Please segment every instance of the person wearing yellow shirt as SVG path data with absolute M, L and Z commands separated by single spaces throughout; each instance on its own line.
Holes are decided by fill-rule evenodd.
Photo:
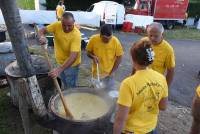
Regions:
M 167 84 L 166 79 L 163 75 L 147 67 L 153 63 L 154 57 L 154 52 L 151 47 L 151 43 L 147 41 L 141 40 L 135 43 L 131 48 L 130 52 L 135 72 L 135 73 L 123 80 L 120 87 L 119 94 L 117 102 L 118 104 L 118 108 L 116 114 L 113 131 L 113 134 L 156 134 L 156 129 L 159 111 L 160 110 L 164 110 L 167 108 L 168 96 L 168 88 Z
M 196 94 L 193 100 L 192 109 L 193 122 L 192 125 L 190 132 L 190 134 L 200 134 L 200 85 L 199 85 L 196 90 Z
M 112 35 L 112 28 L 110 25 L 106 24 L 102 26 L 100 30 L 100 34 L 93 35 L 90 39 L 86 47 L 87 54 L 92 60 L 93 58 L 92 70 L 92 74 L 94 78 L 97 78 L 97 64 L 99 65 L 99 69 L 100 77 L 105 83 L 107 87 L 113 86 L 114 84 L 113 76 L 119 65 L 121 61 L 122 56 L 124 52 L 120 42 L 116 37 Z
M 74 25 L 75 20 L 74 19 L 73 14 L 69 12 L 65 12 L 62 17 L 62 20 L 51 24 L 46 27 L 39 30 L 40 44 L 45 44 L 46 42 L 45 34 L 49 33 L 53 33 L 54 35 L 54 48 L 55 58 L 59 66 L 49 73 L 49 76 L 54 77 L 60 76 L 65 88 L 76 87 L 76 83 L 78 76 L 79 65 L 81 62 L 81 34 L 80 32 Z
M 59 1 L 57 6 L 56 9 L 56 18 L 57 16 L 58 21 L 60 21 L 65 10 L 64 2 L 63 1 Z
M 164 30 L 163 25 L 157 22 L 153 22 L 153 23 L 149 25 L 147 29 L 147 33 L 148 37 L 142 38 L 142 40 L 147 40 L 151 42 L 152 43 L 152 47 L 155 53 L 155 58 L 154 62 L 150 66 L 153 70 L 157 71 L 162 74 L 164 75 L 166 72 L 166 79 L 169 87 L 173 79 L 174 75 L 175 61 L 175 57 L 173 47 L 165 40 L 164 40 L 163 36 Z

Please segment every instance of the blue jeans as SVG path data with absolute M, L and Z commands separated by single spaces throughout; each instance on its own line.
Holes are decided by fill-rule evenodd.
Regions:
M 71 67 L 64 70 L 60 75 L 62 81 L 64 85 L 65 90 L 66 89 L 68 88 L 72 88 L 76 87 L 77 79 L 78 79 L 79 65 L 73 67 Z
M 155 128 L 154 130 L 148 133 L 149 134 L 157 134 L 157 129 Z

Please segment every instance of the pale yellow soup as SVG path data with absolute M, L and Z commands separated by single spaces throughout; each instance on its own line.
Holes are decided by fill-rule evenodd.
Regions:
M 72 114 L 74 118 L 74 120 L 88 120 L 95 119 L 102 116 L 103 115 L 108 112 L 109 108 L 104 99 L 96 95 L 95 95 L 88 93 L 72 93 L 66 96 L 65 97 L 65 101 L 67 102 L 67 106 L 68 108 Z M 61 115 L 64 119 L 66 116 L 63 105 L 61 101 L 59 101 L 58 106 L 58 111 L 59 115 Z

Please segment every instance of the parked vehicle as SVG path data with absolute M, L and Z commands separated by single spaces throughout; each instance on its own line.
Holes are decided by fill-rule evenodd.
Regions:
M 183 21 L 185 18 L 186 13 L 189 1 L 190 0 L 135 0 L 135 4 L 133 9 L 126 9 L 126 14 L 142 15 L 149 16 L 153 16 L 154 20 L 160 22 L 169 29 L 172 29 L 177 21 Z
M 124 6 L 116 2 L 110 1 L 101 1 L 96 3 L 95 3 L 91 5 L 87 11 L 88 12 L 93 12 L 101 16 L 101 24 L 107 24 L 118 25 L 122 25 L 124 21 L 125 11 L 125 10 Z

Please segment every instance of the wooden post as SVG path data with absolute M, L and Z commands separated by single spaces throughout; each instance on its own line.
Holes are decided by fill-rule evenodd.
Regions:
M 34 76 L 26 78 L 25 77 L 27 89 L 27 93 L 30 98 L 33 110 L 35 111 L 33 112 L 39 116 L 43 117 L 48 114 L 47 113 L 47 112 L 44 102 L 41 92 L 40 87 L 39 87 L 37 79 L 35 75 Z
M 24 79 L 20 79 L 19 82 L 19 84 L 17 88 L 18 88 L 19 97 L 18 102 L 19 100 L 19 109 L 22 120 L 22 121 L 24 128 L 24 133 L 27 134 L 32 134 L 32 130 L 30 126 L 31 126 L 30 117 L 29 119 L 28 103 L 26 97 L 27 93 L 26 95 L 26 81 Z

